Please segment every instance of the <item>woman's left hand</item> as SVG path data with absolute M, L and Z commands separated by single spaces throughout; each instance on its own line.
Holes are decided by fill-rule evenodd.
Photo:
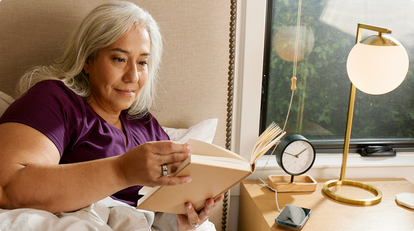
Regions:
M 186 203 L 185 206 L 187 213 L 186 215 L 181 214 L 177 215 L 177 220 L 178 230 L 181 231 L 186 231 L 195 230 L 209 218 L 214 208 L 223 200 L 224 196 L 223 194 L 216 199 L 215 200 L 211 198 L 206 201 L 206 205 L 205 206 L 202 210 L 197 213 L 194 208 L 192 204 L 189 202 Z

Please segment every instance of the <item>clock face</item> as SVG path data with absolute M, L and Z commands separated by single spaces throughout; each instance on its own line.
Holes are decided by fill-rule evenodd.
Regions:
M 287 145 L 282 154 L 281 162 L 282 166 L 286 172 L 292 175 L 299 175 L 305 173 L 313 164 L 315 157 L 314 149 L 309 142 L 301 140 L 296 140 Z

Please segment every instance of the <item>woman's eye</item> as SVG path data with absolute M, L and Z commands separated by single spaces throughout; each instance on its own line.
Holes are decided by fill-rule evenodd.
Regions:
M 125 59 L 121 58 L 114 58 L 115 61 L 120 62 L 125 62 Z
M 146 69 L 148 64 L 146 61 L 145 61 L 141 62 L 138 62 L 138 65 L 141 67 L 139 68 Z

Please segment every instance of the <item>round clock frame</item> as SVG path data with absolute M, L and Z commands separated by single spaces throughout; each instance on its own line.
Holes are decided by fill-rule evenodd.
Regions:
M 296 176 L 301 175 L 307 172 L 313 165 L 316 158 L 315 150 L 312 144 L 303 136 L 299 134 L 292 134 L 282 139 L 278 145 L 275 151 L 276 160 L 280 167 L 288 174 L 292 176 Z

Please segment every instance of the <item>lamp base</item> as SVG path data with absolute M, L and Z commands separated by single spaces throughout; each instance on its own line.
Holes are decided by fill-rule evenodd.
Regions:
M 367 206 L 368 205 L 374 205 L 380 203 L 382 198 L 382 192 L 377 188 L 371 185 L 362 183 L 357 181 L 347 180 L 330 180 L 325 183 L 323 187 L 323 191 L 326 195 L 334 200 L 350 204 L 361 205 Z M 340 186 L 342 185 L 347 185 L 361 188 L 366 190 L 369 191 L 375 195 L 375 197 L 374 198 L 362 199 L 354 199 L 341 196 L 335 193 L 329 189 L 330 187 L 335 186 Z

